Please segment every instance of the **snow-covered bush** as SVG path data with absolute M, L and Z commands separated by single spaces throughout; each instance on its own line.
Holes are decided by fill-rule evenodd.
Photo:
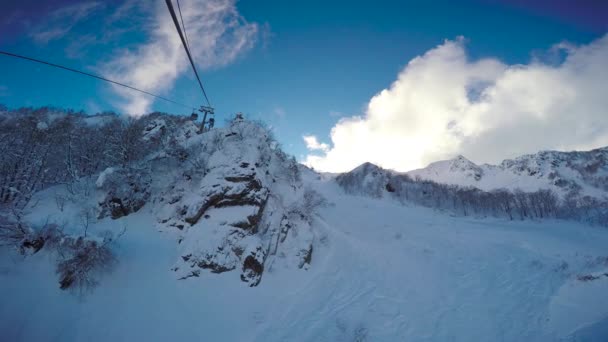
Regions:
M 58 247 L 58 252 L 61 258 L 56 267 L 56 272 L 59 277 L 59 282 L 61 290 L 74 290 L 80 293 L 86 292 L 94 287 L 98 284 L 98 277 L 110 271 L 116 262 L 116 258 L 110 247 L 111 238 L 106 238 L 101 242 L 94 240 L 87 240 L 81 236 L 76 238 L 70 237 L 65 237 Z
M 57 255 L 59 259 L 56 268 L 56 272 L 60 278 L 59 283 L 61 289 L 71 289 L 81 293 L 93 288 L 98 282 L 98 278 L 104 273 L 110 271 L 116 261 L 111 245 L 115 240 L 112 234 L 107 234 L 102 238 L 87 238 L 85 229 L 84 235 L 74 236 L 64 234 L 63 230 L 55 223 L 46 223 L 41 227 L 33 228 L 23 223 L 18 217 L 2 214 L 0 218 L 0 246 L 10 246 L 24 256 L 35 254 L 43 250 L 52 255 Z
M 77 200 L 83 196 L 90 196 L 94 189 L 90 177 L 109 167 L 121 167 L 125 168 L 151 154 L 165 148 L 173 140 L 181 140 L 173 144 L 174 150 L 167 148 L 165 152 L 183 160 L 187 157 L 180 143 L 186 136 L 193 136 L 192 130 L 195 125 L 186 118 L 158 113 L 154 113 L 139 119 L 125 118 L 112 113 L 104 113 L 88 116 L 82 112 L 46 107 L 39 108 L 24 108 L 8 111 L 0 122 L 0 194 L 0 205 L 10 205 L 16 208 L 25 208 L 33 193 L 52 185 L 64 184 L 73 199 Z
M 368 340 L 368 329 L 364 326 L 360 324 L 354 329 L 353 334 L 353 341 L 356 342 L 364 342 Z
M 300 218 L 310 224 L 312 224 L 313 218 L 315 213 L 319 208 L 324 207 L 328 205 L 327 199 L 318 192 L 310 188 L 306 188 L 303 193 L 301 200 L 292 206 L 290 212 L 300 216 Z
M 0 245 L 13 247 L 19 249 L 23 244 L 26 241 L 34 235 L 32 229 L 21 221 L 15 214 L 5 210 L 0 213 Z
M 164 147 L 164 152 L 169 156 L 180 162 L 187 161 L 189 154 L 186 148 L 180 144 L 176 138 L 172 136 L 168 140 Z

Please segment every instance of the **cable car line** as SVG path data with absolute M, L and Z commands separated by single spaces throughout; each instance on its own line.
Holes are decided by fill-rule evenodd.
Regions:
M 45 61 L 38 59 L 17 54 L 5 51 L 0 50 L 0 54 L 42 64 L 58 68 L 80 74 L 91 77 L 111 83 L 131 89 L 162 100 L 190 109 L 194 108 L 194 107 L 175 101 L 159 95 L 154 94 L 144 90 L 142 90 L 126 84 L 111 80 L 102 76 L 97 75 L 79 70 L 57 64 Z
M 200 87 L 207 102 L 209 108 L 212 108 L 211 105 L 200 78 L 194 63 L 189 49 L 184 37 L 175 12 L 171 0 L 165 0 L 170 13 L 179 35 L 193 70 L 198 81 Z
M 183 28 L 185 38 L 187 47 L 190 48 L 189 43 L 189 41 L 186 28 L 185 25 L 182 15 L 180 4 L 179 0 L 177 0 L 178 11 L 180 16 L 181 23 Z

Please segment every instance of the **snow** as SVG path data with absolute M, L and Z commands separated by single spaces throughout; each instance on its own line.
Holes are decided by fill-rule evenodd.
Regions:
M 114 114 L 95 114 L 97 115 L 92 115 L 86 116 L 82 119 L 85 124 L 89 126 L 97 127 L 101 127 L 105 125 L 111 121 L 115 116 Z
M 45 122 L 43 122 L 41 121 L 37 123 L 36 128 L 39 130 L 44 130 L 48 129 L 48 124 Z
M 597 330 L 598 338 L 600 335 L 600 329 L 603 329 L 602 336 L 606 337 L 608 330 L 608 313 L 601 309 L 608 307 L 608 297 L 604 293 L 608 287 L 608 277 L 605 275 L 608 271 L 608 266 L 603 271 L 590 274 L 599 278 L 597 280 L 587 281 L 582 284 L 580 280 L 576 279 L 572 279 L 561 286 L 556 295 L 552 298 L 549 309 L 550 320 L 554 323 L 554 327 L 560 336 L 575 335 L 582 331 L 588 334 L 593 330 Z M 603 291 L 604 295 L 597 295 L 602 293 Z M 571 318 L 576 316 L 576 320 Z
M 114 167 L 109 167 L 100 173 L 96 181 L 96 187 L 101 188 L 103 187 L 106 181 L 107 177 L 114 173 L 115 169 Z
M 571 183 L 581 187 L 582 194 L 598 198 L 606 198 L 606 176 L 608 176 L 608 166 L 605 161 L 608 154 L 608 149 L 604 148 L 585 152 L 567 152 L 545 151 L 530 155 L 525 155 L 512 160 L 505 160 L 497 166 L 488 164 L 478 165 L 461 156 L 448 160 L 431 163 L 425 168 L 407 172 L 407 174 L 414 178 L 418 177 L 439 183 L 474 187 L 487 191 L 503 188 L 511 190 L 519 189 L 526 192 L 532 192 L 542 189 L 552 189 L 559 195 L 564 195 L 573 188 Z M 598 162 L 598 169 L 594 171 L 586 171 L 585 168 L 592 162 Z M 557 185 L 559 179 L 571 184 L 561 187 Z
M 153 139 L 161 134 L 161 130 L 166 129 L 166 124 L 165 120 L 161 119 L 156 119 L 151 122 L 148 125 L 145 129 L 143 137 L 143 140 L 147 141 L 148 140 Z
M 184 340 L 252 341 L 350 341 L 367 336 L 368 341 L 499 341 L 549 341 L 580 336 L 599 341 L 606 329 L 608 281 L 581 282 L 576 278 L 582 274 L 597 274 L 607 269 L 605 265 L 594 261 L 607 257 L 608 231 L 571 222 L 551 221 L 540 223 L 454 217 L 425 208 L 402 206 L 392 201 L 345 195 L 330 179 L 305 171 L 304 182 L 323 194 L 332 204 L 321 210 L 314 224 L 315 251 L 308 271 L 273 266 L 268 270 L 259 286 L 254 288 L 243 286 L 236 271 L 219 274 L 202 273 L 196 281 L 176 280 L 171 269 L 179 255 L 173 234 L 157 232 L 150 206 L 119 220 L 102 219 L 90 228 L 92 233 L 110 230 L 117 232 L 125 225 L 128 231 L 119 239 L 118 268 L 101 280 L 101 285 L 82 298 L 59 290 L 49 255 L 42 253 L 23 259 L 2 250 L 0 270 L 0 328 L 4 340 L 17 341 L 41 340 L 76 341 L 140 340 L 149 341 Z M 59 214 L 50 205 L 37 207 L 30 219 L 41 220 L 51 212 L 57 221 L 74 214 L 67 210 Z M 49 196 L 58 189 L 50 189 L 38 196 Z
M 439 183 L 466 186 L 472 186 L 487 191 L 501 188 L 514 189 L 518 188 L 527 192 L 531 192 L 546 188 L 548 184 L 543 180 L 527 175 L 520 175 L 505 171 L 496 167 L 487 166 L 478 167 L 481 172 L 481 177 L 476 179 L 470 169 L 452 169 L 452 161 L 442 161 L 430 164 L 427 168 L 412 171 L 407 173 L 413 177 L 418 176 L 423 179 L 432 180 Z
M 109 217 L 90 221 L 87 235 L 96 240 L 108 230 L 116 236 L 126 228 L 114 246 L 118 262 L 113 271 L 99 279 L 101 285 L 82 295 L 59 290 L 54 254 L 44 249 L 26 258 L 7 248 L 0 248 L 0 341 L 156 341 L 181 340 L 240 341 L 525 341 L 583 340 L 603 341 L 608 334 L 608 229 L 559 220 L 527 221 L 462 217 L 377 196 L 346 195 L 333 174 L 320 174 L 300 166 L 301 180 L 290 179 L 289 163 L 267 136 L 245 122 L 199 135 L 195 124 L 189 121 L 175 129 L 175 141 L 190 153 L 186 162 L 169 161 L 167 150 L 146 157 L 150 172 L 149 199 L 141 210 L 113 220 Z M 55 222 L 68 234 L 82 234 L 82 209 L 98 208 L 109 179 L 124 170 L 109 168 L 90 179 L 97 186 L 86 195 L 68 193 L 62 184 L 36 194 L 25 220 L 37 226 Z M 452 161 L 435 163 L 423 172 L 441 182 L 472 182 L 488 187 L 514 183 L 529 190 L 546 183 L 525 173 L 539 165 L 531 165 L 522 172 L 511 172 L 517 161 L 502 168 L 476 165 L 462 157 Z M 352 176 L 360 187 L 384 191 L 386 173 L 372 164 L 364 164 Z M 254 287 L 243 279 L 243 255 L 266 261 L 260 283 Z M 315 191 L 327 200 L 310 219 L 300 207 L 305 194 Z M 247 201 L 207 207 L 202 218 L 186 221 L 207 204 L 208 196 L 220 194 Z M 185 261 L 186 255 L 233 270 L 217 274 Z M 245 220 L 262 212 L 257 233 L 238 226 Z M 146 133 L 162 139 L 164 124 L 157 120 Z M 575 177 L 574 169 L 560 165 L 562 177 Z M 546 176 L 548 162 L 561 159 L 554 156 L 537 168 Z M 56 198 L 67 199 L 61 210 Z M 310 263 L 304 261 L 313 246 Z M 604 176 L 602 168 L 595 175 Z

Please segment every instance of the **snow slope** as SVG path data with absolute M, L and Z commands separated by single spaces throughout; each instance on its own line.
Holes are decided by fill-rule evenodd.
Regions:
M 115 167 L 81 181 L 96 188 L 59 208 L 57 198 L 69 197 L 62 184 L 37 192 L 25 220 L 35 226 L 55 221 L 70 234 L 80 234 L 84 209 L 101 209 L 101 215 L 91 221 L 87 235 L 94 238 L 109 230 L 116 235 L 127 228 L 114 247 L 119 264 L 99 279 L 100 285 L 81 295 L 60 290 L 55 272 L 56 255 L 44 248 L 33 255 L 24 256 L 11 249 L 0 248 L 0 341 L 158 341 L 177 340 L 250 341 L 605 341 L 608 334 L 608 229 L 563 221 L 510 221 L 501 219 L 464 217 L 396 201 L 381 193 L 388 192 L 386 171 L 367 163 L 350 174 L 349 179 L 365 196 L 347 194 L 332 175 L 320 174 L 296 165 L 282 153 L 260 127 L 241 121 L 199 136 L 191 121 L 169 129 L 160 119 L 144 130 L 145 139 L 164 139 L 166 132 L 178 132 L 134 168 Z M 453 164 L 437 164 L 438 174 L 454 173 L 481 183 L 488 171 L 461 158 Z M 564 165 L 592 165 L 591 160 L 580 156 Z M 597 180 L 605 169 L 601 164 L 587 169 Z M 310 203 L 325 197 L 325 204 L 312 211 Z
M 504 188 L 511 190 L 519 189 L 530 192 L 542 189 L 552 189 L 558 194 L 563 195 L 572 192 L 599 198 L 605 198 L 608 190 L 608 147 L 582 152 L 567 152 L 545 151 L 534 154 L 522 156 L 512 160 L 505 160 L 498 165 L 477 165 L 464 157 L 459 155 L 454 159 L 432 163 L 425 168 L 406 172 L 410 176 L 434 181 L 440 183 L 464 186 L 472 186 L 487 191 L 495 189 Z
M 115 271 L 103 278 L 100 286 L 83 298 L 58 289 L 49 256 L 41 252 L 24 259 L 2 250 L 0 273 L 0 330 L 5 341 L 155 341 L 178 340 L 253 341 L 541 341 L 569 340 L 604 341 L 608 311 L 608 276 L 585 282 L 576 279 L 579 275 L 608 273 L 608 230 L 558 221 L 540 223 L 466 219 L 444 215 L 425 208 L 401 206 L 392 201 L 345 195 L 334 182 L 311 172 L 304 172 L 304 181 L 325 196 L 331 204 L 320 211 L 314 225 L 315 249 L 310 269 L 306 271 L 285 267 L 271 267 L 258 287 L 243 286 L 236 271 L 219 274 L 202 273 L 196 281 L 178 281 L 170 270 L 179 254 L 173 235 L 156 230 L 151 206 L 115 221 L 106 218 L 96 223 L 91 231 L 119 230 L 123 224 L 130 228 L 120 241 L 119 263 Z M 32 219 L 51 209 L 41 206 Z

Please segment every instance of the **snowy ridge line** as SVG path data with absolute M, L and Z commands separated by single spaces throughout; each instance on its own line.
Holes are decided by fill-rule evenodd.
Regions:
M 557 151 L 542 151 L 535 154 L 527 154 L 514 159 L 507 159 L 496 165 L 487 164 L 477 165 L 463 156 L 458 156 L 454 159 L 432 163 L 425 168 L 407 172 L 411 177 L 424 179 L 451 185 L 472 186 L 487 191 L 504 188 L 513 191 L 517 189 L 528 192 L 536 191 L 540 189 L 550 189 L 561 197 L 589 196 L 601 199 L 608 199 L 608 146 L 588 151 L 561 152 Z
M 368 195 L 377 198 L 388 197 L 404 203 L 411 203 L 442 210 L 446 210 L 464 216 L 485 216 L 504 217 L 511 220 L 540 219 L 566 219 L 604 226 L 608 226 L 608 194 L 604 189 L 608 180 L 603 175 L 607 166 L 604 157 L 606 148 L 587 152 L 576 152 L 575 156 L 583 155 L 586 165 L 595 165 L 593 173 L 596 177 L 591 180 L 585 178 L 588 184 L 593 184 L 597 186 L 594 190 L 597 197 L 587 195 L 581 191 L 582 187 L 574 181 L 564 182 L 570 185 L 569 191 L 565 194 L 549 184 L 525 191 L 518 188 L 497 188 L 481 189 L 475 186 L 484 176 L 483 170 L 461 156 L 451 161 L 433 163 L 428 168 L 408 173 L 401 173 L 383 169 L 370 163 L 366 163 L 349 172 L 335 176 L 335 180 L 347 193 Z M 546 172 L 532 171 L 532 175 L 536 175 L 542 180 Z M 529 165 L 528 157 L 521 157 L 519 164 Z M 577 169 L 582 167 L 570 161 L 568 168 Z M 555 172 L 551 171 L 548 178 L 556 180 Z M 457 176 L 463 177 L 467 182 L 459 183 Z M 455 173 L 451 181 L 443 181 Z M 520 172 L 528 172 L 526 168 L 519 168 Z M 543 152 L 541 156 L 548 154 Z

